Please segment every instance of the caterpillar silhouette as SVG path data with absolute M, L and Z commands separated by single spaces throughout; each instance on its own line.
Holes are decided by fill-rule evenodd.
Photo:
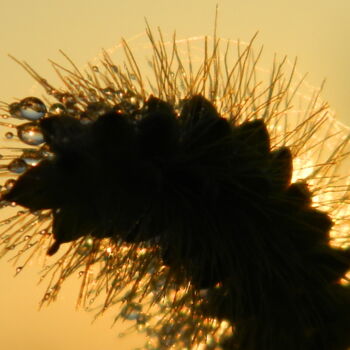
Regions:
M 198 92 L 182 100 L 180 108 L 167 100 L 150 95 L 141 106 L 131 106 L 127 99 L 114 103 L 99 102 L 103 112 L 89 119 L 89 112 L 95 105 L 91 102 L 78 118 L 64 108 L 59 115 L 46 114 L 46 108 L 40 100 L 29 97 L 17 105 L 11 105 L 11 113 L 32 110 L 30 126 L 41 132 L 49 156 L 42 158 L 38 164 L 25 170 L 3 195 L 4 201 L 17 203 L 33 212 L 49 210 L 52 216 L 53 241 L 47 252 L 48 256 L 56 254 L 62 244 L 87 237 L 99 240 L 108 239 L 114 244 L 146 245 L 158 248 L 162 264 L 168 268 L 171 277 L 180 284 L 189 282 L 195 292 L 206 295 L 194 313 L 205 319 L 226 320 L 233 326 L 233 334 L 222 339 L 220 346 L 224 349 L 255 350 L 317 350 L 345 350 L 350 347 L 350 288 L 340 282 L 350 267 L 350 249 L 341 249 L 330 245 L 333 222 L 329 215 L 313 206 L 311 192 L 306 181 L 292 181 L 293 167 L 292 151 L 289 146 L 272 147 L 266 121 L 260 118 L 239 122 L 221 115 L 211 100 Z M 23 127 L 18 127 L 19 137 L 23 136 Z

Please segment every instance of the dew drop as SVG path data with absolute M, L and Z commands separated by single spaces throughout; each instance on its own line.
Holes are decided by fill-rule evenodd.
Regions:
M 146 314 L 142 313 L 140 313 L 136 320 L 138 325 L 145 325 L 148 320 L 148 316 Z
M 62 94 L 57 94 L 56 97 L 58 100 L 66 106 L 68 107 L 72 107 L 77 102 L 74 96 L 68 93 L 60 93 Z
M 21 118 L 20 105 L 20 103 L 19 102 L 15 102 L 10 104 L 9 103 L 8 110 L 10 115 L 14 118 Z
M 27 169 L 27 165 L 25 161 L 23 159 L 19 158 L 15 159 L 9 163 L 7 168 L 8 168 L 9 171 L 16 174 L 20 174 L 24 173 Z
M 34 149 L 27 149 L 29 150 L 24 150 L 20 158 L 28 165 L 31 166 L 35 166 L 43 159 L 43 155 L 42 152 L 39 151 Z
M 16 270 L 16 274 L 20 273 L 22 271 L 23 267 L 24 266 L 19 266 L 21 267 L 17 267 Z
M 40 128 L 36 123 L 24 123 L 26 124 L 19 125 L 17 128 L 18 136 L 22 142 L 23 142 L 30 145 L 38 145 L 44 142 L 44 138 Z
M 123 307 L 120 313 L 120 316 L 127 320 L 136 320 L 140 317 L 142 310 L 142 308 L 140 304 L 134 303 L 129 303 Z
M 47 92 L 48 94 L 57 97 L 55 96 L 59 94 L 59 91 L 55 89 L 48 89 Z
M 99 72 L 99 70 L 98 66 L 92 66 L 92 70 L 95 72 Z
M 114 88 L 110 87 L 107 87 L 101 90 L 104 95 L 105 95 L 107 99 L 114 99 L 116 92 Z
M 4 186 L 5 185 L 6 190 L 8 190 L 13 189 L 11 188 L 15 185 L 16 181 L 15 179 L 9 179 L 5 182 Z
M 59 116 L 65 114 L 66 110 L 65 106 L 63 104 L 59 103 L 54 103 L 56 104 L 52 104 L 49 109 L 49 114 L 52 115 Z
M 111 65 L 111 68 L 114 73 L 118 73 L 119 71 L 118 67 L 115 65 Z
M 11 132 L 7 132 L 5 135 L 6 139 L 12 139 L 14 136 L 15 135 Z
M 27 235 L 23 237 L 25 238 L 24 239 L 25 241 L 30 239 L 31 237 L 31 235 Z
M 130 103 L 133 105 L 137 105 L 138 101 L 138 99 L 134 96 L 133 95 L 130 99 Z
M 93 238 L 89 237 L 88 237 L 84 239 L 84 240 L 80 245 L 77 250 L 77 253 L 80 255 L 85 256 L 89 254 L 93 248 L 94 242 Z
M 125 94 L 123 90 L 118 90 L 117 89 L 116 94 L 120 99 L 123 99 Z
M 54 152 L 53 154 L 50 150 L 50 148 L 48 144 L 44 144 L 40 147 L 39 151 L 43 158 L 52 159 L 54 158 Z
M 145 324 L 137 324 L 136 327 L 137 331 L 140 332 L 144 332 L 147 328 Z
M 35 97 L 28 97 L 22 100 L 21 100 L 19 108 L 20 114 L 21 117 L 25 119 L 35 121 L 33 120 L 38 120 L 43 117 L 46 114 L 47 110 L 45 104 L 39 99 Z

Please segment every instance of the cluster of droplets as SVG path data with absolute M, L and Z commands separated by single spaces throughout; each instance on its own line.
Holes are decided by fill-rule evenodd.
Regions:
M 143 100 L 130 91 L 116 90 L 110 87 L 101 90 L 101 94 L 108 94 L 109 98 L 105 99 L 100 95 L 99 101 L 94 101 L 91 95 L 82 95 L 77 97 L 69 93 L 62 93 L 53 89 L 49 92 L 58 102 L 53 103 L 47 107 L 43 101 L 35 97 L 27 97 L 18 102 L 15 102 L 8 105 L 8 114 L 3 114 L 3 119 L 13 118 L 14 123 L 8 123 L 2 122 L 1 125 L 15 129 L 17 132 L 7 131 L 4 136 L 8 140 L 18 140 L 27 147 L 23 148 L 17 148 L 23 152 L 19 157 L 13 159 L 9 162 L 7 162 L 6 169 L 10 173 L 19 175 L 25 172 L 28 168 L 36 165 L 43 159 L 52 156 L 47 146 L 44 142 L 44 137 L 39 125 L 39 121 L 46 117 L 67 115 L 72 116 L 80 120 L 82 124 L 90 123 L 95 121 L 101 116 L 107 113 L 113 106 L 118 105 L 127 115 L 137 117 L 137 113 L 142 105 Z M 25 120 L 28 122 L 17 124 L 16 122 Z

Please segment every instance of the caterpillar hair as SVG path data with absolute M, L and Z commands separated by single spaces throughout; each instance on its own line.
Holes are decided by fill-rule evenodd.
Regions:
M 259 59 L 261 51 L 254 55 L 251 42 L 246 45 L 217 39 L 204 38 L 202 60 L 194 61 L 189 40 L 184 54 L 182 44 L 174 38 L 167 43 L 160 32 L 158 39 L 147 26 L 147 33 L 152 49 L 147 76 L 127 43 L 123 42 L 126 61 L 118 66 L 105 51 L 99 65 L 90 65 L 88 71 L 82 73 L 66 54 L 70 69 L 53 62 L 53 66 L 66 88 L 55 88 L 26 63 L 17 61 L 44 88 L 46 95 L 40 98 L 30 96 L 18 101 L 2 104 L 6 141 L 0 164 L 4 180 L 0 205 L 12 212 L 1 223 L 1 256 L 11 254 L 18 273 L 36 255 L 46 252 L 44 277 L 50 281 L 41 303 L 47 304 L 55 300 L 63 283 L 70 276 L 78 273 L 82 281 L 78 304 L 91 308 L 102 300 L 98 313 L 119 304 L 119 318 L 134 320 L 136 328 L 147 333 L 146 349 L 325 350 L 347 350 L 350 346 L 350 294 L 347 273 L 350 267 L 349 236 L 347 226 L 349 187 L 345 172 L 349 154 L 348 131 L 332 118 L 332 113 L 316 92 L 307 100 L 300 91 L 304 83 L 288 60 L 275 61 L 268 80 L 260 80 Z

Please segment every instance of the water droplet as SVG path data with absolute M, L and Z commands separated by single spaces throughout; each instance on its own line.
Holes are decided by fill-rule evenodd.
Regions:
M 142 332 L 146 331 L 147 328 L 145 324 L 138 324 L 137 323 L 136 328 L 138 332 Z
M 114 88 L 110 87 L 105 87 L 107 88 L 102 89 L 102 92 L 105 96 L 106 94 L 107 99 L 113 99 L 116 92 L 115 92 Z
M 39 99 L 35 97 L 28 97 L 22 100 L 21 100 L 19 108 L 20 110 L 20 116 L 25 119 L 30 120 L 37 120 L 41 118 L 46 114 L 47 110 L 45 104 Z
M 140 313 L 136 320 L 138 325 L 145 325 L 145 324 L 148 320 L 148 316 L 146 314 L 142 313 Z
M 28 165 L 31 166 L 35 166 L 43 159 L 43 155 L 40 151 L 32 149 L 27 149 L 29 150 L 24 150 L 20 158 Z
M 7 132 L 5 135 L 6 139 L 12 139 L 14 136 L 15 135 L 11 132 Z
M 94 242 L 93 238 L 89 237 L 85 238 L 78 248 L 77 251 L 78 254 L 81 255 L 85 256 L 89 254 L 93 248 Z
M 9 103 L 8 110 L 10 115 L 14 118 L 21 118 L 20 105 L 20 103 L 19 102 L 15 102 L 10 104 Z
M 123 90 L 118 90 L 115 92 L 117 96 L 121 99 L 123 98 L 125 94 Z
M 48 89 L 47 92 L 48 94 L 56 97 L 57 94 L 59 94 L 58 90 L 54 89 Z
M 120 313 L 120 316 L 128 320 L 136 320 L 139 318 L 142 311 L 142 307 L 140 304 L 134 303 L 127 303 L 122 309 Z
M 114 73 L 118 73 L 119 71 L 118 67 L 116 65 L 112 65 L 110 66 L 112 70 Z
M 19 266 L 21 267 L 17 267 L 16 270 L 16 274 L 20 273 L 22 271 L 23 267 L 24 266 Z
M 47 158 L 50 159 L 54 158 L 54 152 L 53 154 L 50 150 L 50 148 L 48 144 L 44 144 L 40 147 L 39 151 L 43 158 Z
M 65 114 L 66 110 L 65 106 L 63 104 L 59 103 L 54 103 L 56 104 L 52 104 L 49 109 L 49 114 L 52 115 L 59 116 Z
M 23 142 L 30 145 L 38 145 L 44 142 L 44 138 L 40 128 L 36 123 L 24 123 L 26 124 L 19 125 L 17 128 L 18 136 L 22 142 Z
M 9 190 L 15 185 L 16 181 L 15 179 L 9 179 L 5 182 L 5 186 L 6 190 Z
M 138 101 L 138 99 L 134 96 L 132 96 L 129 101 L 131 101 L 129 102 L 133 105 L 137 105 Z
M 79 271 L 79 274 L 78 272 L 79 277 L 82 277 L 83 276 L 85 272 L 83 271 Z
M 72 107 L 77 102 L 74 96 L 68 93 L 59 93 L 58 95 L 57 93 L 55 97 L 62 103 L 68 107 Z
M 92 66 L 92 70 L 95 72 L 99 72 L 99 67 L 97 66 Z
M 13 173 L 20 174 L 24 173 L 27 169 L 27 165 L 25 161 L 22 159 L 20 158 L 16 158 L 18 159 L 15 159 L 11 162 L 8 165 L 8 170 Z
M 27 236 L 24 236 L 24 240 L 28 240 L 33 236 L 29 235 L 25 235 Z

